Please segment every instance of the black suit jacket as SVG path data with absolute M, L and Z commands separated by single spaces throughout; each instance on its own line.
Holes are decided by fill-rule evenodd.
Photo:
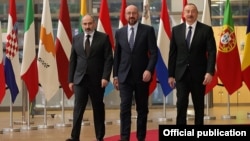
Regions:
M 189 67 L 191 73 L 195 81 L 203 81 L 205 73 L 207 72 L 213 75 L 215 70 L 216 52 L 216 46 L 213 32 L 212 27 L 199 22 L 197 22 L 196 28 L 193 37 L 192 41 L 190 45 L 190 49 L 188 49 L 185 39 L 186 37 L 185 30 L 186 32 L 186 25 L 187 24 L 183 23 L 172 28 L 172 35 L 170 43 L 169 60 L 168 67 L 169 73 L 169 77 L 174 77 L 177 81 L 181 79 L 187 67 Z
M 108 35 L 105 34 L 101 32 L 95 31 L 94 33 L 89 56 L 87 57 L 84 52 L 84 48 L 83 44 L 84 40 L 84 33 L 81 33 L 77 35 L 73 38 L 73 40 L 70 59 L 69 72 L 69 77 L 68 75 L 69 82 L 73 82 L 75 84 L 79 84 L 87 72 L 90 77 L 92 82 L 97 84 L 100 85 L 101 79 L 105 79 L 109 81 L 110 79 L 110 75 L 112 70 L 113 60 L 112 47 L 110 43 Z
M 133 50 L 130 49 L 128 41 L 128 36 L 127 29 L 128 31 L 128 26 L 126 26 L 122 28 L 117 30 L 115 35 L 116 41 L 114 60 L 113 72 L 113 76 L 116 77 L 118 76 L 118 80 L 119 82 L 123 82 L 125 81 L 130 70 L 134 72 L 133 73 L 135 80 L 142 80 L 142 75 L 145 70 L 149 70 L 152 74 L 154 71 L 157 60 L 157 46 L 155 33 L 153 27 L 139 23 L 135 39 Z

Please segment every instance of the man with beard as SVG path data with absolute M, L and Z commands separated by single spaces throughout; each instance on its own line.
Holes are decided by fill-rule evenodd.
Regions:
M 93 109 L 94 124 L 96 137 L 97 141 L 102 141 L 105 134 L 105 108 L 103 100 L 104 96 L 104 92 L 110 78 L 113 62 L 113 57 L 111 44 L 108 35 L 101 32 L 96 31 L 96 23 L 94 17 L 88 14 L 87 14 L 82 18 L 82 22 L 81 22 L 84 32 L 77 35 L 73 38 L 70 60 L 69 71 L 69 88 L 74 91 L 75 97 L 73 115 L 73 127 L 71 133 L 71 138 L 65 141 L 79 141 L 81 129 L 81 125 L 84 112 L 88 101 L 88 97 L 90 97 L 91 102 Z
M 120 107 L 120 118 L 121 122 L 120 131 L 120 135 L 121 141 L 130 141 L 131 119 L 131 109 L 133 97 L 135 100 L 137 115 L 137 137 L 138 141 L 145 141 L 147 126 L 148 107 L 149 87 L 155 67 L 157 60 L 157 46 L 155 32 L 153 27 L 139 23 L 138 21 L 139 15 L 138 8 L 133 5 L 129 5 L 125 11 L 125 17 L 128 22 L 128 25 L 116 31 L 115 37 L 116 43 L 114 55 L 113 75 L 114 77 L 113 83 L 115 88 L 120 91 L 120 96 L 121 100 Z

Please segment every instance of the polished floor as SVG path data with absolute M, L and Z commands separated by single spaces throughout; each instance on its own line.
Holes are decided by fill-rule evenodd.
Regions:
M 34 117 L 27 118 L 26 113 L 24 114 L 21 112 L 14 112 L 11 115 L 10 112 L 0 112 L 0 141 L 63 141 L 70 136 L 71 129 L 72 115 L 72 110 L 66 110 L 64 113 L 60 110 L 53 111 L 47 110 L 47 116 L 41 115 L 34 115 Z M 206 115 L 205 120 L 205 125 L 215 125 L 226 124 L 230 125 L 235 124 L 250 124 L 250 106 L 216 106 L 205 110 Z M 175 124 L 176 109 L 168 107 L 166 108 L 159 107 L 155 108 L 150 108 L 148 123 L 148 129 L 158 129 L 158 124 L 167 124 L 171 125 Z M 105 137 L 107 137 L 119 134 L 119 109 L 106 109 L 106 133 Z M 93 118 L 91 110 L 87 110 L 84 116 L 84 120 L 82 126 L 81 137 L 81 141 L 95 141 L 95 136 L 93 126 Z M 193 125 L 193 111 L 191 107 L 188 112 L 188 124 Z M 135 131 L 136 111 L 132 109 L 133 114 L 132 119 L 132 131 Z

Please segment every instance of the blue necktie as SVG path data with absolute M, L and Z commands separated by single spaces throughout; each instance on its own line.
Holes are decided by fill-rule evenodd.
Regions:
M 186 38 L 186 42 L 189 49 L 190 48 L 190 44 L 192 32 L 192 26 L 187 27 L 189 28 L 188 33 Z
M 129 40 L 129 44 L 131 51 L 133 49 L 134 41 L 134 28 L 132 27 L 130 28 L 131 32 Z

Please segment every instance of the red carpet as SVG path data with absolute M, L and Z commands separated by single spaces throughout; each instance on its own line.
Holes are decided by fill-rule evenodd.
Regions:
M 146 141 L 157 141 L 158 139 L 158 129 L 154 130 L 148 130 L 147 132 Z M 116 135 L 114 136 L 108 137 L 103 140 L 105 141 L 118 141 L 120 139 L 120 135 Z M 137 141 L 136 134 L 136 132 L 132 132 L 130 136 L 130 141 Z

